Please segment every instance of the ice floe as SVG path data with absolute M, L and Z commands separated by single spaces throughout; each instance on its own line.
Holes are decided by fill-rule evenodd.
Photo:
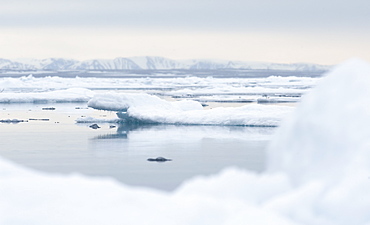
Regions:
M 322 78 L 300 77 L 280 77 L 276 76 L 256 78 L 231 78 L 195 77 L 194 76 L 184 77 L 158 78 L 154 77 L 140 78 L 119 78 L 85 77 L 65 78 L 56 76 L 36 78 L 30 75 L 18 78 L 6 77 L 0 78 L 0 93 L 4 94 L 8 93 L 8 95 L 3 95 L 3 102 L 7 100 L 12 101 L 11 94 L 16 93 L 14 101 L 21 99 L 31 98 L 35 94 L 35 98 L 39 96 L 38 92 L 47 92 L 72 88 L 84 88 L 95 91 L 106 91 L 111 90 L 126 91 L 139 91 L 151 94 L 168 96 L 176 98 L 187 98 L 199 101 L 201 97 L 207 97 L 208 101 L 213 100 L 225 100 L 223 96 L 233 96 L 240 95 L 254 101 L 261 95 L 268 95 L 272 97 L 287 96 L 287 97 L 296 96 L 301 96 L 316 84 Z M 221 99 L 216 98 L 220 95 Z
M 6 92 L 0 93 L 0 103 L 48 103 L 53 102 L 57 103 L 78 102 L 86 102 L 91 99 L 94 94 L 94 92 L 88 89 L 82 88 L 69 88 L 71 89 L 61 90 L 49 91 L 39 92 L 13 93 Z
M 186 100 L 172 102 L 161 99 L 158 97 L 146 94 L 126 93 L 105 93 L 101 94 L 97 94 L 88 102 L 88 106 L 96 109 L 118 111 L 118 116 L 126 121 L 131 123 L 160 124 L 174 124 L 197 125 L 213 125 L 236 126 L 277 126 L 283 117 L 289 114 L 293 108 L 286 106 L 272 106 L 256 105 L 256 104 L 230 108 L 221 107 L 205 110 L 199 102 Z

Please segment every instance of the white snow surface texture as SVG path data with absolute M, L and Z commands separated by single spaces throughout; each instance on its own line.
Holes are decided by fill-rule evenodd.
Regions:
M 292 111 L 292 107 L 283 106 L 249 105 L 231 108 L 223 107 L 218 107 L 204 111 L 201 103 L 194 101 L 186 100 L 171 102 L 163 100 L 158 97 L 146 94 L 128 93 L 112 93 L 96 94 L 88 103 L 89 107 L 102 110 L 127 111 L 128 116 L 132 119 L 145 123 L 176 124 L 199 125 L 219 125 L 242 126 L 276 126 L 280 123 L 282 118 Z
M 370 179 L 370 106 L 368 96 L 370 96 L 370 65 L 360 60 L 351 60 L 335 68 L 311 92 L 307 94 L 291 117 L 285 121 L 275 137 L 268 154 L 268 173 L 256 174 L 231 168 L 211 177 L 199 177 L 188 181 L 171 194 L 148 189 L 132 188 L 109 179 L 90 178 L 78 175 L 62 176 L 35 172 L 12 163 L 4 159 L 0 159 L 0 224 L 52 224 L 56 225 L 61 224 L 113 224 L 153 224 L 153 223 L 186 225 L 193 224 L 275 224 L 343 225 L 354 224 L 361 225 L 370 224 Z
M 27 103 L 50 102 L 57 102 L 61 103 L 72 102 L 86 102 L 91 99 L 94 94 L 94 92 L 88 89 L 82 88 L 70 88 L 65 90 L 58 90 L 42 92 L 30 93 L 0 93 L 0 103 Z

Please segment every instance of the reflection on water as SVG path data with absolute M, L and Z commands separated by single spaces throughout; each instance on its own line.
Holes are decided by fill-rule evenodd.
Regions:
M 110 133 L 96 136 L 95 139 L 117 139 L 115 138 L 122 139 L 127 139 L 128 135 L 129 132 L 139 128 L 140 127 L 149 127 L 144 125 L 141 126 L 137 124 L 119 124 L 117 129 L 116 133 Z
M 192 136 L 204 136 L 218 138 L 238 138 L 248 140 L 267 140 L 274 132 L 275 128 L 271 127 L 257 127 L 235 126 L 224 126 L 202 125 L 182 125 L 150 124 L 128 124 L 122 123 L 117 125 L 116 133 L 110 133 L 96 136 L 95 139 L 108 139 L 123 138 L 127 138 L 130 132 L 138 132 L 142 131 L 151 132 L 156 132 L 157 137 L 163 133 L 166 135 L 171 134 L 171 135 L 166 137 L 172 138 L 177 137 L 184 138 L 183 135 L 186 134 Z
M 6 110 L 2 114 L 14 118 L 29 118 L 30 116 L 40 118 L 49 118 L 49 121 L 30 120 L 26 123 L 10 124 L 0 124 L 0 155 L 23 165 L 42 171 L 56 173 L 80 173 L 91 176 L 109 176 L 129 185 L 152 187 L 164 190 L 172 190 L 186 180 L 195 176 L 214 174 L 227 167 L 233 166 L 257 172 L 263 172 L 265 168 L 265 148 L 275 128 L 247 127 L 194 126 L 160 125 L 129 125 L 121 124 L 114 128 L 107 124 L 98 124 L 101 128 L 96 130 L 89 128 L 89 124 L 74 124 L 75 119 L 83 114 L 88 114 L 89 110 L 75 110 L 75 105 L 68 107 L 64 111 L 59 105 L 56 110 L 47 114 L 33 107 L 31 111 L 22 110 L 18 112 Z M 147 161 L 148 158 L 154 158 L 159 156 L 170 158 L 174 161 L 160 163 Z
M 165 125 L 149 125 L 145 126 L 133 125 L 120 125 L 117 129 L 116 133 L 110 133 L 96 136 L 89 140 L 89 148 L 97 157 L 110 161 L 109 171 L 115 177 L 125 183 L 135 185 L 148 186 L 166 190 L 172 190 L 185 180 L 198 175 L 205 175 L 217 173 L 224 168 L 232 166 L 246 169 L 258 172 L 263 172 L 265 168 L 265 147 L 273 130 L 272 128 L 221 127 L 219 126 L 187 126 Z M 160 157 L 172 158 L 173 161 L 164 163 L 148 162 L 147 158 Z

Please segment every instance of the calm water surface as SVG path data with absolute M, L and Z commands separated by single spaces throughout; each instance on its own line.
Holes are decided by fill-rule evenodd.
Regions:
M 0 123 L 0 155 L 22 165 L 45 172 L 62 174 L 79 173 L 90 176 L 109 176 L 129 185 L 150 187 L 165 190 L 172 190 L 188 179 L 195 176 L 214 174 L 227 167 L 231 166 L 262 173 L 265 168 L 265 149 L 274 131 L 274 128 L 257 128 L 210 126 L 180 126 L 170 125 L 132 126 L 103 123 L 99 123 L 100 129 L 90 129 L 88 124 L 75 124 L 76 118 L 83 116 L 92 116 L 96 118 L 116 118 L 115 113 L 88 109 L 85 103 L 80 104 L 0 104 L 0 119 L 19 119 L 28 120 L 28 122 L 14 124 Z M 146 158 L 162 156 L 174 160 L 166 163 L 148 162 Z M 47 107 L 55 107 L 55 110 L 42 110 Z M 50 119 L 45 121 L 37 119 Z

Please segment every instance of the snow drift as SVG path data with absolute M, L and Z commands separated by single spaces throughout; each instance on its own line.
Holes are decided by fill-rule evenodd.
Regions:
M 103 224 L 109 220 L 111 224 L 148 224 L 158 220 L 162 224 L 293 224 L 342 225 L 353 224 L 364 225 L 370 223 L 370 215 L 367 208 L 370 204 L 370 149 L 370 112 L 368 96 L 370 96 L 370 64 L 357 60 L 352 60 L 337 67 L 322 80 L 315 89 L 304 97 L 291 119 L 287 120 L 279 131 L 269 150 L 269 172 L 261 175 L 235 169 L 230 169 L 211 177 L 200 177 L 189 181 L 172 193 L 164 193 L 147 189 L 131 188 L 108 179 L 92 179 L 76 175 L 68 176 L 48 175 L 27 170 L 2 159 L 0 165 L 0 224 Z
M 277 126 L 283 117 L 292 111 L 292 107 L 282 106 L 245 105 L 247 106 L 231 108 L 219 107 L 207 110 L 203 110 L 202 106 L 199 102 L 187 100 L 172 102 L 166 101 L 154 96 L 146 94 L 126 93 L 105 93 L 103 94 L 97 94 L 88 102 L 88 106 L 100 110 L 110 110 L 114 111 L 125 112 L 124 114 L 118 113 L 120 117 L 125 119 L 127 122 L 144 123 L 173 124 L 200 125 L 249 126 Z
M 367 208 L 370 204 L 370 155 L 370 102 L 368 96 L 370 96 L 370 65 L 360 60 L 353 59 L 342 65 L 337 66 L 326 78 L 319 82 L 318 86 L 309 94 L 302 99 L 302 103 L 297 109 L 294 115 L 282 128 L 271 145 L 269 157 L 270 172 L 280 171 L 286 174 L 294 186 L 302 189 L 311 186 L 315 189 L 306 192 L 308 197 L 304 200 L 306 209 L 302 212 L 302 207 L 293 209 L 293 199 L 280 199 L 286 203 L 284 211 L 302 222 L 307 221 L 307 215 L 314 221 L 306 224 L 370 224 L 370 217 Z M 327 220 L 320 222 L 320 218 Z

